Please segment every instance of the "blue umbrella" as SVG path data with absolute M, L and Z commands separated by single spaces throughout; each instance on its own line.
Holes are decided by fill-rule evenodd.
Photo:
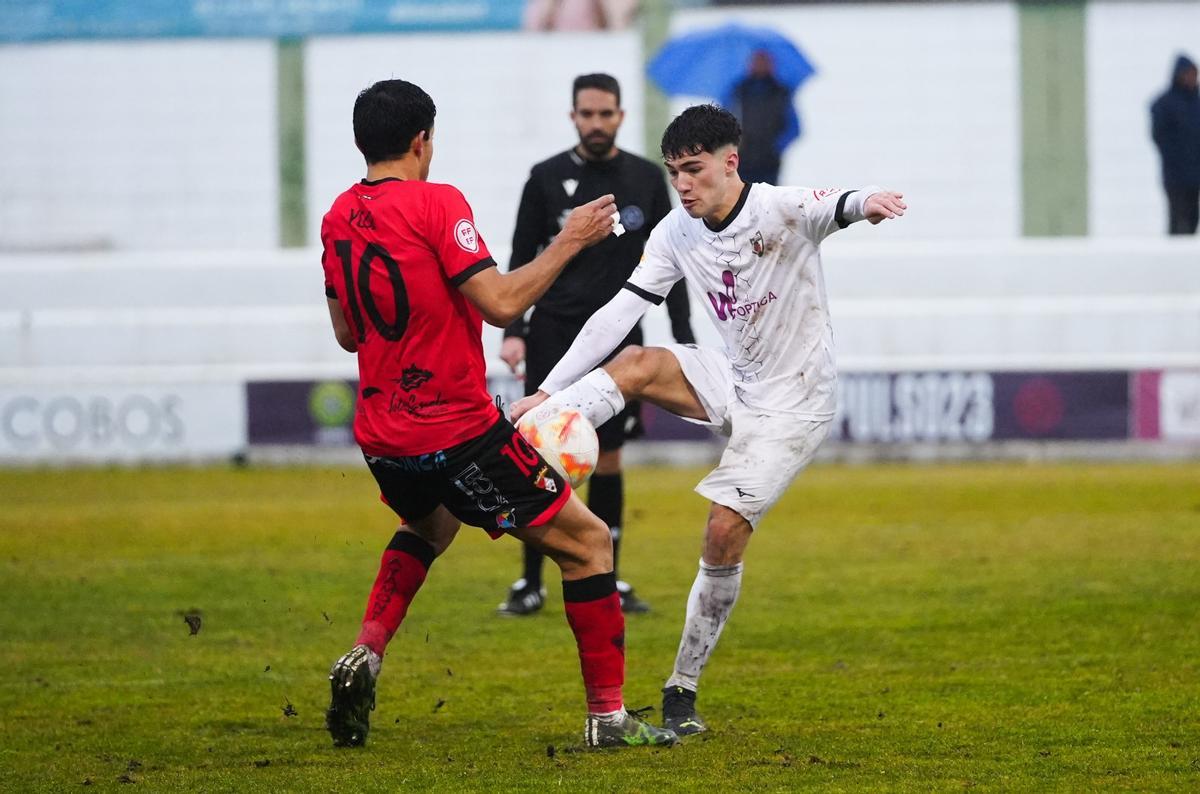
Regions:
M 766 51 L 774 62 L 776 78 L 793 93 L 815 70 L 795 44 L 774 30 L 730 23 L 720 27 L 688 33 L 666 42 L 647 66 L 648 74 L 667 95 L 709 96 L 725 107 L 732 107 L 734 88 L 747 75 L 752 54 L 760 50 Z M 788 123 L 777 144 L 780 151 L 800 135 L 800 123 L 793 104 L 790 110 Z

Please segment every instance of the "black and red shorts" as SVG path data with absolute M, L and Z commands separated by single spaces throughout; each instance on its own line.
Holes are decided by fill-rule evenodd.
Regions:
M 442 504 L 463 523 L 482 528 L 495 538 L 514 528 L 538 526 L 552 519 L 565 504 L 571 493 L 570 486 L 515 429 L 505 418 L 501 417 L 489 430 L 475 438 L 446 449 L 418 456 L 380 457 L 365 455 L 368 465 L 380 488 L 382 500 L 407 522 L 423 519 Z

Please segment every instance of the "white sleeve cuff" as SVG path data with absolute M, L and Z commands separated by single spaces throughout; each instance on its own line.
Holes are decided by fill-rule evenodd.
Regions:
M 857 189 L 847 197 L 842 213 L 843 217 L 847 224 L 857 222 L 865 219 L 865 203 L 870 196 L 882 190 L 878 185 L 869 185 Z

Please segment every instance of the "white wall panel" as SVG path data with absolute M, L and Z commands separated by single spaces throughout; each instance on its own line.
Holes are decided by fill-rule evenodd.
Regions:
M 275 246 L 278 239 L 278 205 L 274 43 L 266 41 L 170 40 L 60 43 L 0 47 L 0 247 L 104 247 L 137 248 Z
M 1167 227 L 1166 202 L 1161 185 L 1159 156 L 1150 136 L 1149 106 L 1167 87 L 1177 53 L 1188 52 L 1194 60 L 1200 59 L 1200 1 L 1178 0 L 1174 2 L 1111 3 L 1094 1 L 1087 6 L 1087 87 L 1089 170 L 1089 230 L 1094 236 L 1164 236 Z
M 874 183 L 904 191 L 912 211 L 902 222 L 877 232 L 890 238 L 1011 237 L 1020 234 L 1020 133 L 1017 17 L 1015 7 L 1008 3 L 923 4 L 886 6 L 850 4 L 692 11 L 676 15 L 672 31 L 679 33 L 736 20 L 775 29 L 797 43 L 818 71 L 797 93 L 804 134 L 786 153 L 781 182 L 820 187 Z

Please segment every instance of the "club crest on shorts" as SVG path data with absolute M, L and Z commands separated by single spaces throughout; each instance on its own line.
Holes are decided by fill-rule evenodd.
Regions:
M 761 257 L 764 252 L 764 243 L 761 231 L 757 231 L 751 241 L 751 246 L 753 253 L 757 256 Z
M 535 476 L 535 486 L 543 490 L 553 493 L 558 493 L 557 483 L 549 475 L 549 466 L 542 466 Z
M 465 219 L 460 219 L 455 226 L 455 239 L 460 248 L 470 253 L 477 253 L 479 249 L 478 238 L 475 228 L 469 220 Z
M 515 510 L 509 509 L 496 515 L 496 523 L 498 528 L 506 530 L 516 528 Z

